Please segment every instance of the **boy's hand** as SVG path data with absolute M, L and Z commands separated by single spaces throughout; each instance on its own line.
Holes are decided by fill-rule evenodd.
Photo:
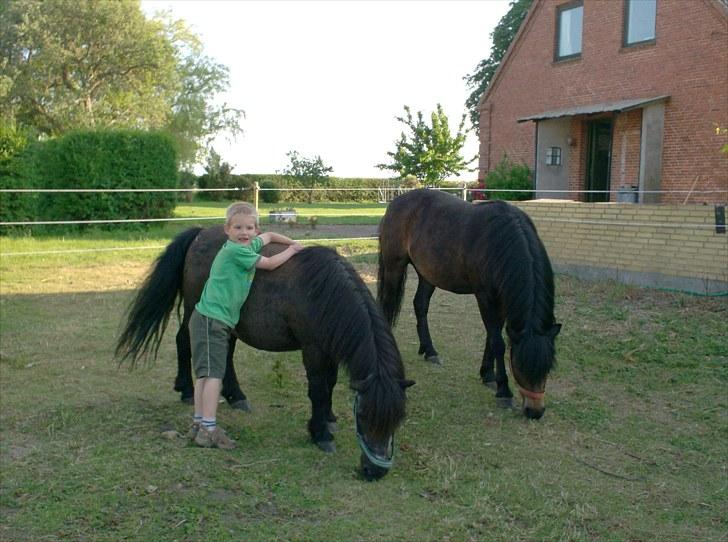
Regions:
M 298 243 L 296 242 L 295 242 L 288 246 L 291 248 L 297 253 L 304 249 L 304 247 Z

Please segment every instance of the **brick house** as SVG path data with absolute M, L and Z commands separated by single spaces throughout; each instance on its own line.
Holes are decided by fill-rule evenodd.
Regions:
M 480 103 L 480 143 L 479 178 L 481 182 L 506 154 L 513 161 L 526 163 L 534 172 L 536 197 L 570 199 L 581 201 L 636 201 L 648 203 L 723 203 L 728 201 L 728 156 L 719 149 L 727 142 L 728 116 L 728 0 L 535 0 Z

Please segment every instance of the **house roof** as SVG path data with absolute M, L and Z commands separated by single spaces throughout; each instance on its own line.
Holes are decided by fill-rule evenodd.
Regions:
M 664 95 L 648 98 L 626 100 L 598 103 L 572 107 L 549 111 L 525 117 L 519 118 L 518 122 L 536 121 L 550 119 L 580 115 L 587 115 L 608 112 L 622 112 L 643 107 L 649 104 L 668 99 L 669 95 Z

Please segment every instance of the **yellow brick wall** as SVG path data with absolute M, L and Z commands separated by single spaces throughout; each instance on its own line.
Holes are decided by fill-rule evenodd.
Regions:
M 658 205 L 607 203 L 586 203 L 558 200 L 537 200 L 517 203 L 534 221 L 556 270 L 597 278 L 605 277 L 639 285 L 676 288 L 703 293 L 712 293 L 728 290 L 728 234 L 715 232 L 715 211 L 713 205 Z

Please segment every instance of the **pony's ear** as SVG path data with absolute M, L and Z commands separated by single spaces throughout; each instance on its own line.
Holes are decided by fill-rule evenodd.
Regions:
M 548 332 L 547 335 L 552 339 L 554 339 L 559 333 L 561 329 L 562 325 L 561 323 L 555 323 Z
M 408 388 L 416 384 L 417 383 L 413 380 L 406 379 L 400 380 L 400 386 L 404 389 Z
M 374 378 L 374 373 L 368 375 L 365 379 L 361 380 L 350 380 L 350 387 L 351 389 L 360 393 L 364 393 L 369 387 L 373 378 Z

